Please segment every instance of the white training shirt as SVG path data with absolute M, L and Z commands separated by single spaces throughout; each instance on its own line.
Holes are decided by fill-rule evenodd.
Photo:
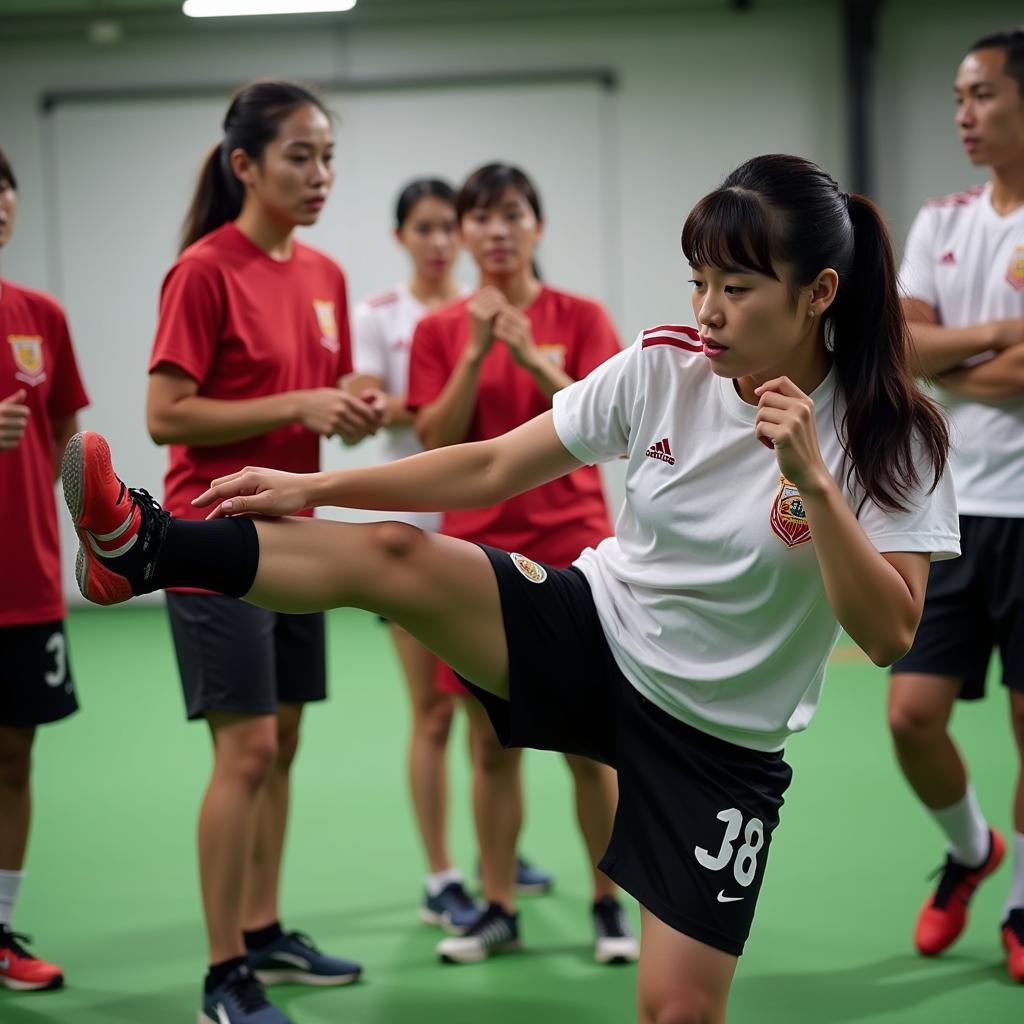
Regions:
M 416 325 L 430 310 L 412 294 L 407 284 L 403 282 L 383 294 L 372 297 L 361 303 L 355 308 L 352 337 L 354 369 L 356 373 L 371 375 L 381 380 L 385 391 L 392 394 L 405 395 L 408 389 L 409 365 L 412 340 Z M 383 458 L 390 461 L 421 453 L 423 449 L 412 425 L 407 424 L 382 431 Z M 440 513 L 390 512 L 390 517 L 436 532 L 440 527 Z
M 1003 217 L 992 208 L 990 183 L 927 203 L 919 212 L 908 235 L 901 274 L 901 289 L 907 297 L 918 299 L 935 308 L 941 325 L 957 328 L 995 320 L 1024 318 L 1024 206 Z M 998 402 L 982 402 L 964 398 L 938 388 L 937 397 L 949 409 L 953 444 L 951 464 L 961 514 L 969 515 L 1024 518 L 1024 397 Z
M 791 733 L 806 728 L 817 706 L 826 663 L 840 631 L 827 597 L 797 491 L 782 480 L 775 454 L 754 437 L 755 408 L 741 400 L 731 379 L 715 376 L 691 327 L 655 327 L 583 379 L 554 395 L 555 430 L 570 454 L 587 464 L 627 457 L 626 498 L 612 537 L 583 552 L 575 564 L 587 577 L 610 648 L 625 677 L 648 699 L 683 722 L 730 742 L 758 750 L 779 750 Z M 859 523 L 879 551 L 928 551 L 937 559 L 959 555 L 958 517 L 949 473 L 930 495 L 931 471 L 923 469 L 924 488 L 911 497 L 911 512 L 895 515 L 869 503 L 859 512 Z M 812 394 L 823 458 L 837 481 L 843 459 L 835 423 L 841 422 L 843 403 L 832 372 Z M 844 487 L 848 502 L 856 512 L 860 501 Z

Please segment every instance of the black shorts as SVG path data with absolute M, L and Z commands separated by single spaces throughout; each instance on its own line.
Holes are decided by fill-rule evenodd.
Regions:
M 304 704 L 326 698 L 326 665 L 325 622 L 323 613 L 294 615 L 269 611 L 223 595 L 167 593 L 167 605 L 188 718 L 194 721 L 209 712 L 230 712 L 255 715 L 275 714 L 280 703 Z
M 62 720 L 75 713 L 79 707 L 74 688 L 63 620 L 37 624 L 0 627 L 0 726 L 24 728 Z
M 911 651 L 892 666 L 892 672 L 962 677 L 961 700 L 976 700 L 984 696 L 987 673 L 993 650 L 998 648 L 1002 663 L 1002 683 L 1012 690 L 1024 692 L 1024 519 L 968 516 L 960 516 L 962 555 L 958 558 L 931 564 L 922 620 Z
M 619 800 L 611 840 L 599 867 L 650 911 L 674 929 L 732 955 L 740 956 L 751 926 L 769 848 L 792 772 L 780 752 L 765 753 L 733 745 L 680 722 L 642 696 L 620 671 L 607 644 L 586 579 L 579 570 L 543 567 L 546 578 L 537 583 L 520 570 L 507 552 L 481 545 L 490 559 L 498 580 L 510 662 L 510 699 L 506 701 L 466 682 L 473 694 L 481 700 L 502 743 L 587 756 L 616 768 L 619 776 Z

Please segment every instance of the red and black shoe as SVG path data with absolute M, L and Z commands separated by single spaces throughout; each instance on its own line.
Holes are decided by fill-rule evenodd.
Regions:
M 1004 948 L 1007 954 L 1007 968 L 1012 979 L 1024 984 L 1024 908 L 1015 908 L 1010 911 L 1008 916 L 1001 926 L 1001 935 Z
M 60 968 L 28 953 L 22 944 L 32 942 L 27 936 L 12 932 L 8 925 L 0 925 L 0 985 L 13 990 L 24 991 L 51 990 L 61 988 L 64 983 L 64 976 Z
M 934 893 L 925 904 L 918 917 L 914 939 L 917 950 L 926 957 L 940 954 L 955 942 L 967 924 L 969 903 L 978 884 L 997 869 L 1005 854 L 1006 846 L 1004 839 L 996 830 L 990 829 L 989 852 L 982 864 L 972 868 L 959 863 L 949 856 L 939 872 L 941 877 Z
M 146 584 L 151 579 L 170 517 L 146 490 L 128 489 L 113 471 L 108 443 L 99 433 L 87 431 L 75 435 L 68 444 L 63 457 L 61 474 L 65 499 L 76 529 L 80 544 L 76 562 L 76 578 L 82 594 L 90 601 L 103 605 L 116 604 L 155 588 Z

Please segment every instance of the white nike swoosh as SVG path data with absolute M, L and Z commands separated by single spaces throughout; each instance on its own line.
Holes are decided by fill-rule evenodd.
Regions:
M 737 897 L 727 896 L 724 894 L 724 890 L 720 890 L 717 896 L 718 902 L 723 903 L 739 901 L 743 900 L 745 897 Z
M 11 963 L 9 955 L 5 955 L 0 961 L 0 970 L 7 970 L 11 965 Z
M 218 1020 L 218 1024 L 231 1024 L 230 1018 L 225 1008 L 223 1003 L 217 1003 L 216 1010 Z
M 285 952 L 277 952 L 271 955 L 273 959 L 279 962 L 287 963 L 306 971 L 310 970 L 312 965 L 309 960 L 299 956 Z

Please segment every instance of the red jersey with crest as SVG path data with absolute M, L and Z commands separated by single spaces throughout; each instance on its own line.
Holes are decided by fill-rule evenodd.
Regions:
M 14 449 L 0 452 L 0 528 L 4 532 L 0 552 L 0 627 L 26 625 L 63 619 L 65 611 L 61 582 L 59 538 L 54 491 L 53 423 L 71 416 L 88 404 L 63 311 L 52 297 L 3 280 L 0 287 L 0 401 L 24 389 L 30 413 L 25 434 Z
M 448 535 L 505 548 L 557 566 L 568 566 L 584 548 L 596 545 L 612 532 L 598 468 L 589 466 L 488 508 L 445 513 L 441 531 Z M 536 300 L 524 311 L 530 320 L 534 342 L 547 357 L 577 381 L 621 349 L 611 318 L 598 303 L 544 286 Z M 481 366 L 476 403 L 467 442 L 497 437 L 550 409 L 551 404 L 530 373 L 518 365 L 507 347 L 496 339 Z M 440 395 L 469 340 L 468 297 L 422 319 L 414 333 L 409 376 L 408 403 L 412 410 L 427 405 Z
M 245 400 L 291 391 L 335 386 L 340 376 L 352 371 L 345 278 L 339 266 L 327 256 L 296 241 L 290 260 L 278 262 L 253 243 L 231 222 L 208 234 L 184 251 L 166 276 L 161 293 L 159 323 L 150 363 L 150 372 L 165 364 L 177 367 L 198 382 L 198 396 L 220 400 Z M 176 516 L 201 519 L 207 512 L 189 504 L 214 478 L 234 472 L 248 464 L 295 472 L 316 472 L 319 467 L 319 435 L 298 424 L 289 424 L 248 440 L 213 446 L 171 445 L 164 504 Z

